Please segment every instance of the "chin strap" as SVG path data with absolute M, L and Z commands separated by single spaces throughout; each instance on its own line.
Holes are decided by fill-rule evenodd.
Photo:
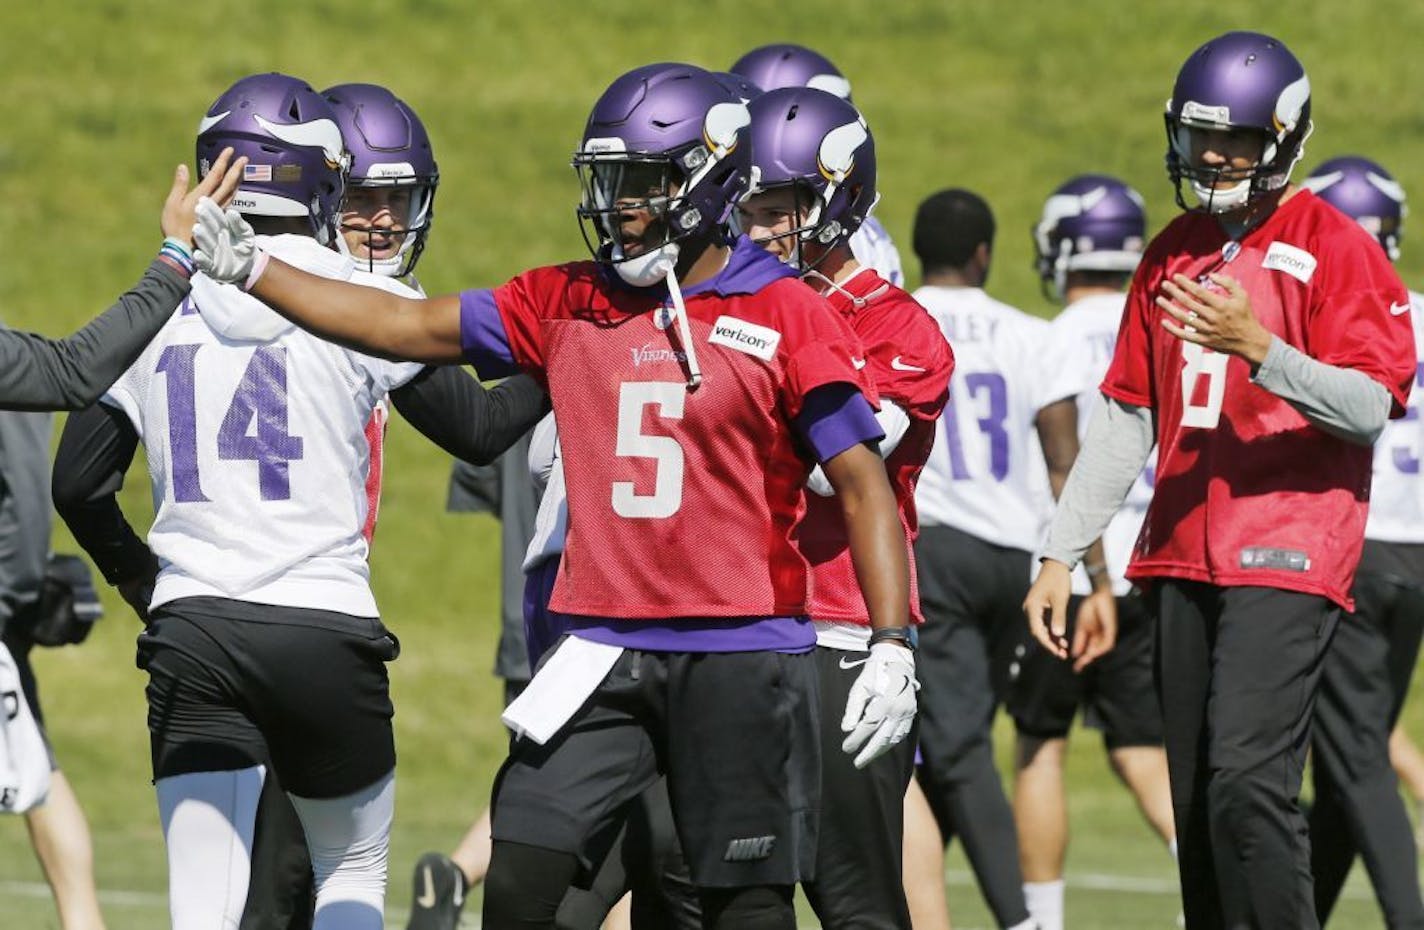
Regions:
M 887 282 L 863 297 L 856 296 L 830 278 L 813 268 L 803 273 L 801 277 L 809 283 L 813 277 L 826 285 L 820 289 L 821 296 L 825 296 L 832 290 L 836 291 L 852 302 L 853 307 L 858 311 L 866 306 L 885 293 L 892 286 Z
M 678 323 L 679 336 L 682 343 L 688 369 L 687 386 L 689 390 L 694 389 L 700 385 L 702 377 L 696 354 L 690 323 L 685 304 L 675 273 L 670 270 L 665 279 Z

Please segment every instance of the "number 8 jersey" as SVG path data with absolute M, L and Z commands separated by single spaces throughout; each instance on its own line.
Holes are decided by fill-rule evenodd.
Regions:
M 102 401 L 125 412 L 145 446 L 156 516 L 147 540 L 162 564 L 152 606 L 181 597 L 203 595 L 376 617 L 366 557 L 367 478 L 370 450 L 366 429 L 374 409 L 388 392 L 414 377 L 423 366 L 391 363 L 340 348 L 295 328 L 237 288 L 214 283 L 200 274 L 194 278 L 192 295 Z M 259 237 L 271 254 L 311 272 L 414 295 L 396 281 L 356 270 L 351 262 L 306 237 Z
M 1317 594 L 1350 608 L 1349 592 L 1362 545 L 1371 481 L 1371 448 L 1340 440 L 1314 427 L 1289 403 L 1253 383 L 1247 361 L 1179 341 L 1160 325 L 1164 314 L 1154 303 L 1164 280 L 1177 273 L 1203 282 L 1210 273 L 1228 274 L 1242 283 L 1257 319 L 1285 343 L 1326 364 L 1360 371 L 1384 386 L 1393 398 L 1393 416 L 1402 415 L 1415 374 L 1415 353 L 1407 292 L 1378 244 L 1358 224 L 1302 189 L 1238 242 L 1229 242 L 1214 218 L 1197 212 L 1180 215 L 1151 243 L 1134 279 L 1103 393 L 1124 403 L 1153 408 L 1157 420 L 1158 463 L 1154 495 L 1127 574 L 1133 580 L 1162 575 L 1225 586 L 1256 585 Z

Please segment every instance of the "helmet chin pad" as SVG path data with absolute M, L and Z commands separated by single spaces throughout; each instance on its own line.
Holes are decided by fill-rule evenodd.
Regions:
M 1191 181 L 1191 188 L 1202 207 L 1212 214 L 1219 214 L 1231 212 L 1247 205 L 1252 194 L 1252 180 L 1244 179 L 1223 190 L 1195 180 Z
M 669 242 L 650 250 L 639 256 L 621 260 L 615 255 L 614 269 L 621 279 L 630 285 L 637 287 L 647 287 L 655 285 L 666 279 L 676 266 L 680 253 L 680 245 L 675 242 Z

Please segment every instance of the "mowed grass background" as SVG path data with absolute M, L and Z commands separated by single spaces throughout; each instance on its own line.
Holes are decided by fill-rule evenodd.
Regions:
M 846 71 L 876 137 L 883 199 L 879 210 L 916 278 L 908 228 L 918 200 L 943 186 L 967 186 L 993 203 L 1001 229 L 989 291 L 1038 314 L 1051 315 L 1032 273 L 1028 230 L 1046 193 L 1072 173 L 1093 170 L 1118 174 L 1144 192 L 1155 229 L 1176 212 L 1162 170 L 1162 108 L 1178 65 L 1196 44 L 1227 28 L 1257 28 L 1282 36 L 1305 62 L 1312 77 L 1317 125 L 1305 166 L 1347 151 L 1372 155 L 1424 198 L 1424 5 L 1409 1 L 1268 3 L 962 2 L 863 2 L 780 5 L 727 2 L 684 4 L 414 0 L 385 6 L 263 0 L 217 5 L 99 1 L 0 6 L 0 240 L 0 313 L 10 325 L 58 334 L 82 323 L 132 282 L 157 248 L 157 213 L 174 164 L 192 158 L 192 132 L 207 105 L 238 76 L 271 69 L 300 75 L 317 87 L 363 79 L 388 85 L 423 114 L 443 169 L 435 233 L 420 271 L 431 292 L 497 283 L 525 267 L 584 255 L 572 210 L 577 190 L 568 162 L 593 99 L 618 73 L 649 61 L 682 59 L 721 69 L 757 43 L 793 39 L 823 50 Z M 452 846 L 483 805 L 504 748 L 498 683 L 490 673 L 497 630 L 497 530 L 491 518 L 443 513 L 449 460 L 396 421 L 372 568 L 386 621 L 403 638 L 403 656 L 391 667 L 400 762 L 389 901 L 393 926 L 403 925 L 410 866 L 421 850 Z M 35 653 L 57 751 L 90 816 L 110 928 L 166 926 L 164 857 L 149 777 L 142 674 L 133 667 L 134 620 L 106 591 L 109 615 L 83 647 Z M 1069 911 L 1075 928 L 1170 927 L 1176 913 L 1171 865 L 1107 770 L 1095 736 L 1082 734 L 1070 758 L 1074 835 L 1069 864 Z M 18 817 L 0 819 L 0 929 L 57 926 Z M 950 870 L 951 907 L 961 928 L 991 925 L 959 857 Z M 1381 926 L 1358 876 L 1335 924 L 1351 927 Z M 141 462 L 124 490 L 124 505 L 139 525 L 152 514 Z M 1401 272 L 1424 285 L 1424 248 L 1406 238 Z M 1407 721 L 1424 735 L 1424 711 L 1412 702 Z M 54 548 L 75 548 L 61 527 Z

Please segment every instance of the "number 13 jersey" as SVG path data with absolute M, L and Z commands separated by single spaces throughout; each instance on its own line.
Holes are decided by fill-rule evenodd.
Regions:
M 197 276 L 191 296 L 102 400 L 126 413 L 144 445 L 150 473 L 155 518 L 147 540 L 162 564 L 152 606 L 181 597 L 207 595 L 267 604 L 337 611 L 358 616 L 378 615 L 370 588 L 364 527 L 369 507 L 366 485 L 371 448 L 366 431 L 374 410 L 387 393 L 417 375 L 422 365 L 392 363 L 346 350 L 296 329 L 239 289 Z M 349 260 L 302 236 L 261 237 L 262 246 L 281 259 L 311 272 L 414 295 L 395 281 L 356 270 Z
M 1346 607 L 1362 543 L 1370 491 L 1371 449 L 1329 435 L 1313 426 L 1286 401 L 1253 383 L 1247 361 L 1179 341 L 1160 325 L 1165 314 L 1154 304 L 1164 281 L 1177 273 L 1202 282 L 1212 272 L 1236 278 L 1249 296 L 1254 317 L 1285 343 L 1326 364 L 1357 370 L 1383 385 L 1393 398 L 1393 416 L 1402 415 L 1415 374 L 1415 357 L 1408 294 L 1382 250 L 1355 222 L 1302 189 L 1237 243 L 1229 242 L 1215 218 L 1198 212 L 1180 215 L 1150 244 L 1132 284 L 1112 363 L 1101 390 L 1126 404 L 1152 407 L 1157 421 L 1158 463 L 1154 495 L 1127 574 L 1133 580 L 1161 575 L 1227 586 L 1258 585 L 1322 595 Z

